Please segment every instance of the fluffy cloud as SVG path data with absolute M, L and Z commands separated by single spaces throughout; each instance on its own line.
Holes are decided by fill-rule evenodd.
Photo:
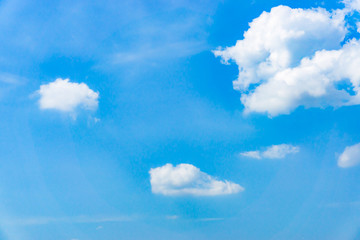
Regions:
M 99 93 L 95 92 L 88 87 L 85 83 L 73 83 L 68 79 L 63 79 L 59 78 L 49 84 L 41 85 L 39 90 L 37 91 L 40 96 L 39 103 L 41 109 L 53 109 L 65 112 L 73 112 L 76 108 L 81 107 L 88 110 L 96 110 L 98 106 L 98 101 Z
M 171 164 L 167 164 L 161 167 L 154 168 L 149 171 L 151 184 L 153 193 L 167 195 L 188 195 L 207 196 L 211 196 L 237 193 L 244 190 L 244 188 L 237 184 L 227 181 L 221 181 L 205 173 L 200 171 L 200 169 L 190 164 L 181 164 L 174 166 Z
M 289 113 L 299 106 L 316 107 L 355 105 L 360 103 L 360 73 L 357 68 L 360 64 L 360 42 L 356 39 L 352 39 L 342 44 L 348 31 L 345 16 L 351 10 L 356 9 L 360 1 L 348 1 L 345 9 L 329 12 L 322 8 L 312 9 L 294 9 L 284 6 L 273 7 L 270 12 L 264 12 L 250 23 L 250 28 L 244 34 L 244 39 L 237 41 L 235 46 L 214 51 L 215 56 L 220 56 L 225 64 L 232 59 L 239 67 L 239 77 L 233 84 L 235 89 L 242 92 L 241 101 L 245 107 L 245 113 L 254 112 L 265 113 L 271 116 Z
M 248 157 L 258 159 L 264 158 L 273 159 L 280 159 L 284 158 L 289 154 L 293 154 L 298 153 L 300 149 L 299 147 L 287 144 L 281 144 L 279 145 L 273 145 L 269 147 L 267 147 L 265 151 L 259 152 L 261 151 L 253 151 L 243 152 L 239 154 L 246 157 Z
M 346 168 L 354 166 L 360 164 L 360 143 L 354 145 L 346 147 L 343 153 L 339 156 L 338 161 L 338 166 L 344 168 Z
M 345 4 L 346 8 L 350 10 L 351 11 L 355 10 L 358 11 L 360 10 L 360 0 L 343 0 L 345 1 L 341 1 Z

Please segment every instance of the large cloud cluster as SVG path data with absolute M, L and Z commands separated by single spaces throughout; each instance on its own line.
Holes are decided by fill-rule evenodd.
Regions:
M 354 105 L 360 103 L 360 73 L 358 69 L 360 65 L 360 43 L 356 38 L 344 42 L 348 29 L 345 17 L 360 6 L 360 1 L 346 1 L 346 8 L 329 12 L 322 8 L 312 9 L 294 9 L 284 6 L 273 7 L 270 12 L 264 12 L 250 23 L 250 27 L 244 34 L 244 39 L 237 41 L 235 46 L 213 51 L 215 55 L 221 57 L 224 63 L 233 60 L 238 65 L 239 71 L 238 79 L 234 83 L 234 89 L 242 92 L 241 101 L 245 107 L 245 112 L 252 112 L 265 113 L 271 116 L 282 114 L 287 114 L 299 106 L 312 107 L 317 107 Z
M 203 172 L 198 168 L 190 164 L 181 164 L 174 166 L 171 164 L 167 164 L 161 167 L 150 169 L 150 181 L 153 193 L 167 195 L 186 195 L 207 196 L 211 196 L 237 193 L 244 190 L 244 188 L 235 183 L 227 181 L 221 181 Z

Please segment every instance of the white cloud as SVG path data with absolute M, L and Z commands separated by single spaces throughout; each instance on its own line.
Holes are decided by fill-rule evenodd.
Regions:
M 255 112 L 267 114 L 271 116 L 289 113 L 299 106 L 312 107 L 342 106 L 360 104 L 360 75 L 358 68 L 360 61 L 360 44 L 358 40 L 353 39 L 342 45 L 345 36 L 348 31 L 345 20 L 346 9 L 329 12 L 322 8 L 312 9 L 294 9 L 284 6 L 273 7 L 270 12 L 264 12 L 250 23 L 250 28 L 244 34 L 243 40 L 238 40 L 235 46 L 214 51 L 215 56 L 220 56 L 226 64 L 230 60 L 235 61 L 239 68 L 239 77 L 234 83 L 234 89 L 242 92 L 241 102 L 245 105 L 245 113 Z M 360 1 L 352 1 L 351 6 L 355 7 Z
M 286 144 L 281 144 L 279 145 L 273 145 L 267 148 L 266 151 L 263 152 L 262 155 L 265 158 L 276 159 L 280 159 L 284 158 L 289 154 L 299 153 L 299 147 Z
M 360 143 L 354 145 L 346 147 L 343 153 L 339 156 L 338 161 L 338 166 L 344 168 L 352 167 L 356 165 L 360 164 Z
M 246 152 L 239 153 L 243 156 L 257 159 L 261 159 L 260 151 L 248 151 Z
M 282 159 L 286 157 L 287 155 L 292 154 L 298 153 L 301 149 L 297 146 L 295 146 L 288 144 L 282 144 L 278 145 L 273 145 L 266 148 L 267 149 L 261 152 L 259 151 L 253 151 L 243 152 L 239 154 L 246 157 L 248 157 L 258 159 L 266 158 L 271 159 Z
M 342 1 L 345 5 L 347 9 L 348 8 L 350 11 L 354 10 L 359 11 L 360 9 L 360 0 L 344 0 Z
M 207 196 L 211 196 L 237 193 L 244 190 L 244 188 L 237 184 L 227 181 L 221 181 L 205 173 L 200 171 L 200 169 L 190 164 L 181 164 L 174 166 L 171 164 L 167 164 L 161 167 L 154 168 L 149 171 L 151 184 L 153 193 L 167 195 L 186 195 Z
M 89 110 L 96 110 L 98 106 L 98 101 L 99 93 L 95 92 L 88 87 L 85 83 L 73 83 L 68 79 L 63 79 L 59 78 L 49 84 L 41 85 L 39 90 L 37 91 L 40 96 L 39 103 L 41 109 L 53 109 L 65 112 L 72 112 L 79 107 Z

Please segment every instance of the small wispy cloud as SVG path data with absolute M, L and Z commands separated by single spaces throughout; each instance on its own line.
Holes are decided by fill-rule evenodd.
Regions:
M 295 146 L 288 144 L 282 144 L 278 145 L 273 145 L 268 147 L 263 151 L 255 150 L 257 151 L 251 151 L 241 152 L 240 155 L 246 157 L 257 159 L 267 158 L 270 159 L 282 159 L 286 157 L 287 155 L 292 154 L 298 153 L 301 149 L 297 146 Z
M 355 166 L 360 164 L 360 143 L 354 145 L 346 147 L 342 154 L 339 156 L 338 161 L 338 166 L 342 168 L 346 168 Z
M 261 159 L 261 155 L 260 151 L 246 151 L 248 152 L 244 152 L 240 153 L 240 155 L 251 158 L 260 159 Z
M 169 220 L 174 220 L 179 219 L 179 216 L 177 215 L 171 215 L 164 217 Z
M 201 219 L 197 219 L 197 221 L 206 222 L 218 221 L 222 221 L 226 219 L 224 218 L 199 218 Z
M 186 221 L 203 222 L 222 221 L 226 219 L 225 218 L 217 217 L 211 217 L 195 218 L 180 218 L 180 216 L 176 215 L 171 215 L 169 216 L 164 217 L 169 220 L 176 220 L 181 219 Z
M 350 207 L 354 207 L 359 208 L 360 206 L 360 201 L 352 201 L 348 202 L 335 202 L 329 203 L 324 205 L 324 207 L 331 208 L 337 208 Z
M 205 41 L 197 41 L 186 41 L 178 42 L 164 43 L 158 46 L 149 47 L 149 46 L 144 47 L 141 49 L 122 51 L 117 53 L 113 55 L 109 58 L 108 64 L 119 65 L 123 64 L 146 63 L 152 63 L 157 60 L 160 60 L 172 58 L 177 58 L 187 56 L 205 50 L 207 45 L 206 45 Z M 169 55 L 170 51 L 173 54 Z M 181 49 L 181 51 L 177 50 Z
M 18 75 L 6 72 L 0 72 L 0 82 L 3 83 L 7 84 L 16 85 L 24 83 L 26 80 L 26 78 Z
M 139 218 L 136 216 L 69 216 L 65 217 L 26 217 L 12 218 L 2 219 L 1 222 L 8 225 L 22 225 L 26 226 L 31 225 L 44 225 L 56 223 L 95 223 L 118 222 L 131 222 Z

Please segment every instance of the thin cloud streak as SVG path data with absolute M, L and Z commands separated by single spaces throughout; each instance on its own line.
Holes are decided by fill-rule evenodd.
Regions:
M 19 225 L 23 226 L 40 225 L 44 225 L 58 223 L 67 223 L 71 224 L 80 223 L 95 223 L 118 222 L 130 222 L 135 220 L 139 218 L 140 217 L 134 216 L 87 216 L 83 216 L 61 217 L 38 217 L 18 218 L 2 219 L 1 222 L 6 225 Z

